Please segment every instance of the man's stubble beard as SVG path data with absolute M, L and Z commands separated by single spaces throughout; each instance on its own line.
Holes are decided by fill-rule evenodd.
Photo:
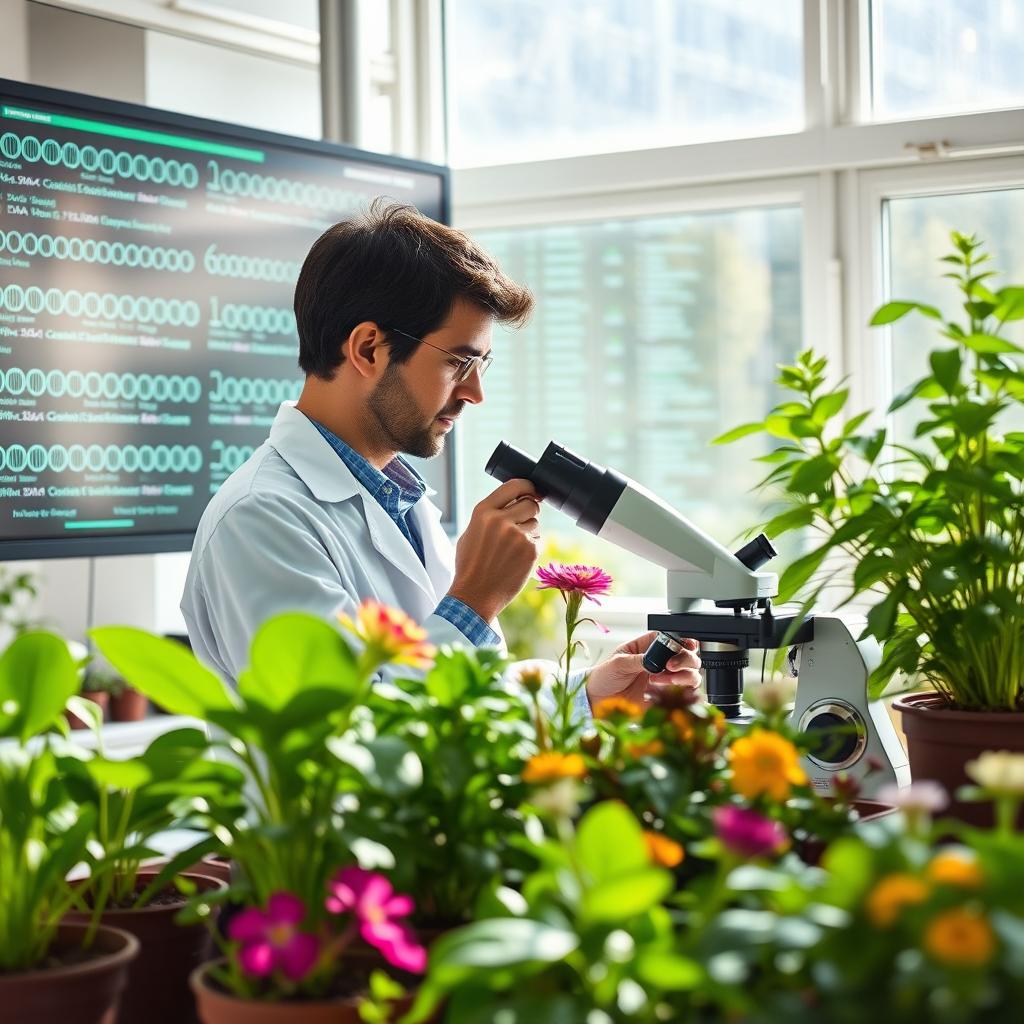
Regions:
M 444 447 L 445 434 L 433 432 L 436 416 L 424 423 L 425 417 L 412 394 L 402 379 L 399 365 L 390 362 L 382 378 L 369 396 L 367 407 L 375 421 L 377 433 L 383 447 L 420 458 L 431 458 L 440 454 Z

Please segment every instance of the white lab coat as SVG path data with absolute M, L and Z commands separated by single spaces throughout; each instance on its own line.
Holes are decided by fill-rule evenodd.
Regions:
M 197 529 L 181 607 L 196 656 L 232 684 L 248 661 L 250 641 L 258 626 L 277 612 L 300 610 L 331 619 L 341 611 L 350 614 L 367 597 L 401 609 L 425 627 L 433 644 L 468 643 L 461 631 L 433 612 L 453 581 L 454 550 L 440 523 L 440 511 L 425 495 L 411 510 L 423 545 L 425 564 L 379 502 L 359 483 L 311 421 L 290 402 L 280 407 L 268 440 L 222 486 L 208 506 Z

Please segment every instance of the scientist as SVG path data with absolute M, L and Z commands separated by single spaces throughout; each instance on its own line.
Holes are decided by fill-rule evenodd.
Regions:
M 302 266 L 295 293 L 300 366 L 307 378 L 297 403 L 281 406 L 266 442 L 226 480 L 206 509 L 197 530 L 181 606 L 195 654 L 232 683 L 247 662 L 251 637 L 267 617 L 295 609 L 331 618 L 370 598 L 401 609 L 424 626 L 434 644 L 502 645 L 496 617 L 526 584 L 538 557 L 540 501 L 527 480 L 509 480 L 478 503 L 453 551 L 421 478 L 402 456 L 436 457 L 460 415 L 483 400 L 482 377 L 491 361 L 491 323 L 522 325 L 533 307 L 531 293 L 504 275 L 490 257 L 461 232 L 428 219 L 410 207 L 376 200 L 366 215 L 337 223 L 316 241 Z M 593 668 L 579 704 L 617 694 L 640 701 L 649 688 L 670 683 L 697 686 L 699 661 L 695 651 L 682 650 L 660 676 L 649 676 L 639 665 L 652 633 L 623 645 Z

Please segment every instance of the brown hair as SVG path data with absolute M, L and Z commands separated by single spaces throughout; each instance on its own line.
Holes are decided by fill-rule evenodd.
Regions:
M 380 198 L 374 200 L 365 214 L 334 224 L 314 243 L 301 268 L 296 287 L 294 303 L 299 339 L 299 364 L 304 373 L 330 380 L 343 360 L 343 343 L 358 323 L 373 321 L 386 331 L 397 329 L 418 339 L 442 327 L 457 298 L 471 301 L 501 323 L 522 326 L 534 308 L 531 291 L 508 278 L 485 252 L 463 232 L 426 217 L 412 207 Z M 397 364 L 409 358 L 418 343 L 397 333 L 386 338 L 393 359 Z

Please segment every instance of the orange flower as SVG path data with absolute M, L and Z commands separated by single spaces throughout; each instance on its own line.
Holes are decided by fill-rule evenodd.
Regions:
M 944 851 L 936 854 L 927 869 L 927 876 L 933 883 L 968 888 L 979 888 L 984 880 L 979 864 L 970 856 L 956 851 Z
M 340 623 L 364 643 L 368 652 L 381 663 L 388 662 L 407 665 L 417 668 L 429 668 L 436 651 L 435 647 L 426 641 L 427 632 L 404 612 L 371 599 L 367 599 L 362 602 L 357 611 L 355 620 L 343 613 L 338 616 Z
M 639 759 L 650 756 L 658 756 L 664 753 L 664 745 L 659 739 L 653 739 L 647 742 L 625 743 L 625 752 L 631 757 L 635 759 Z
M 670 714 L 670 721 L 675 726 L 679 740 L 683 743 L 688 743 L 694 739 L 694 730 L 691 717 L 685 711 L 679 710 L 673 710 Z
M 545 673 L 538 667 L 531 666 L 523 669 L 520 673 L 519 678 L 520 684 L 531 694 L 538 694 L 543 688 L 545 680 Z
M 653 863 L 663 867 L 670 868 L 676 867 L 684 859 L 685 853 L 684 849 L 681 845 L 661 834 L 651 831 L 644 831 L 643 837 L 647 846 L 649 855 Z
M 807 777 L 799 763 L 799 755 L 794 745 L 787 739 L 776 733 L 756 728 L 749 735 L 741 737 L 733 743 L 729 753 L 732 770 L 732 784 L 736 792 L 750 800 L 764 794 L 777 801 L 785 800 L 788 796 L 792 785 L 801 785 L 807 783 Z
M 923 941 L 926 951 L 934 958 L 946 964 L 957 967 L 976 968 L 984 966 L 993 956 L 996 948 L 996 940 L 993 930 L 985 917 L 979 912 L 965 908 L 955 908 L 937 915 L 926 928 Z
M 523 780 L 530 784 L 544 784 L 564 778 L 582 778 L 586 773 L 585 763 L 581 755 L 575 754 L 564 755 L 556 752 L 545 752 L 531 757 L 522 774 Z
M 593 709 L 593 717 L 599 719 L 606 719 L 619 715 L 631 718 L 639 718 L 643 712 L 643 708 L 638 704 L 625 698 L 617 696 L 612 696 L 600 700 Z
M 867 897 L 866 909 L 869 917 L 876 927 L 889 927 L 895 922 L 905 907 L 923 902 L 929 896 L 929 888 L 923 881 L 911 875 L 903 873 L 895 873 L 883 877 L 874 887 Z

